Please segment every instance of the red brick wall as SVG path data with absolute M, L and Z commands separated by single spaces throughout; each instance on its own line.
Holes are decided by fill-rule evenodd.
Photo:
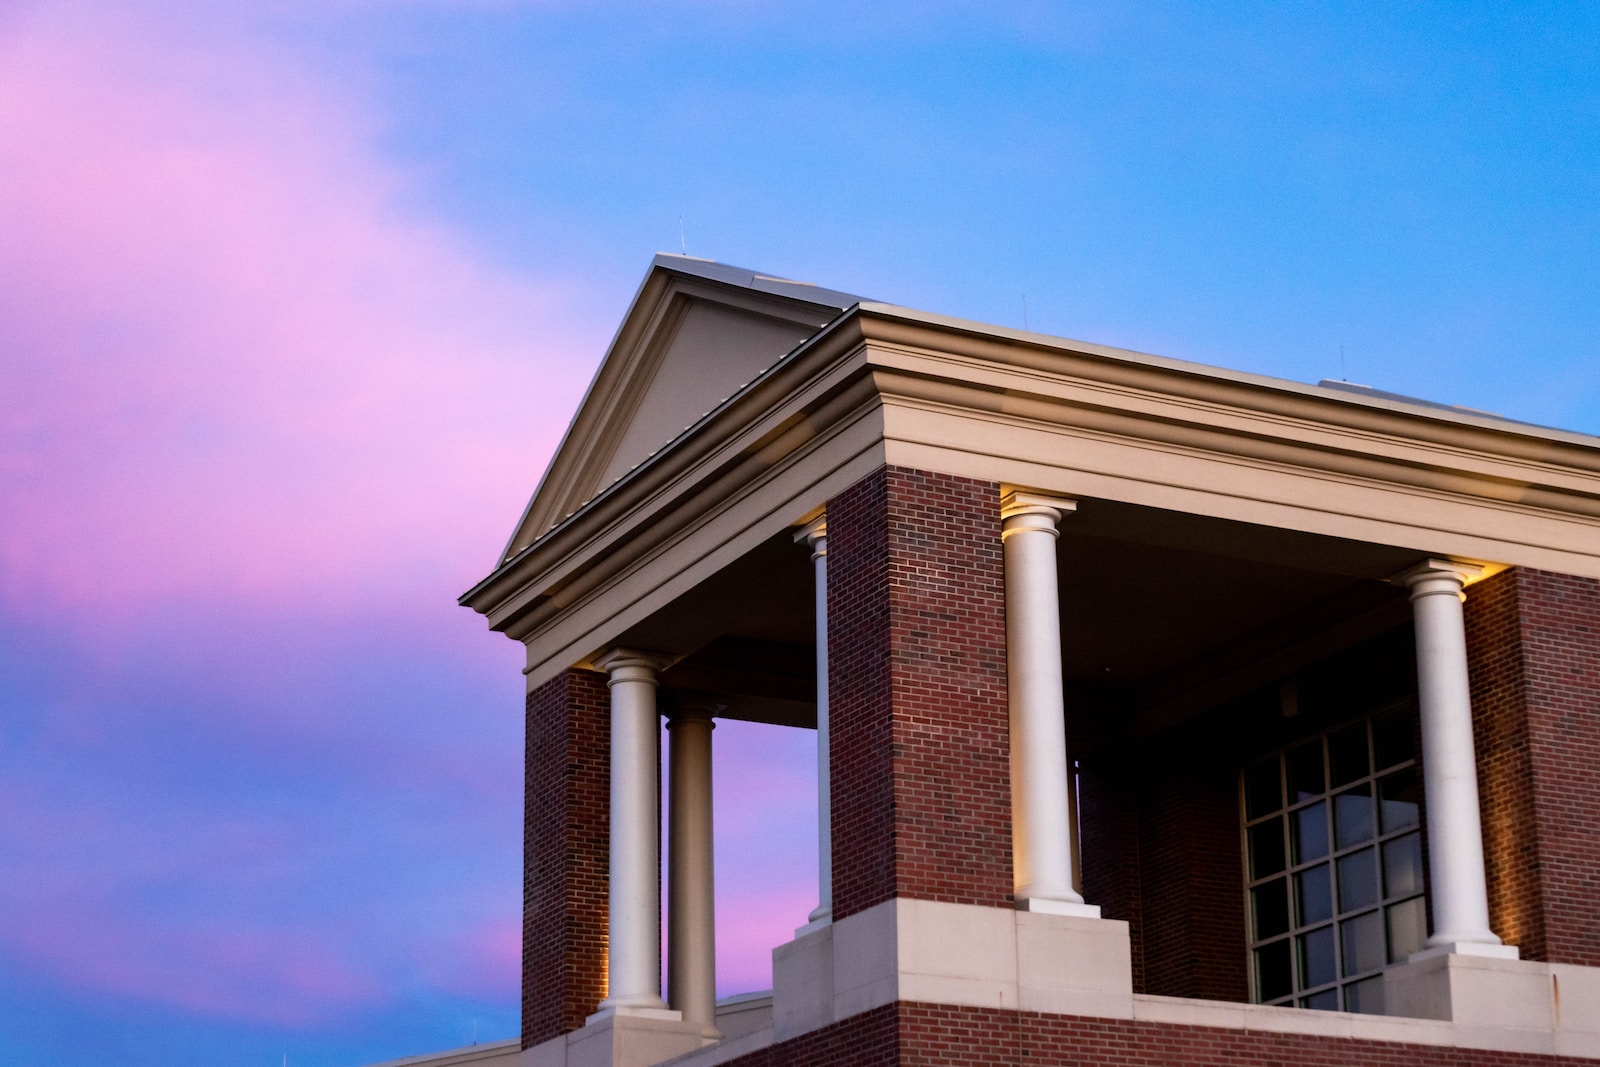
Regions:
M 1600 966 L 1600 876 L 1593 859 L 1600 854 L 1600 656 L 1600 581 L 1516 567 L 1469 587 L 1466 611 L 1492 926 L 1506 941 L 1518 945 L 1526 959 Z
M 1524 959 L 1547 960 L 1540 881 L 1540 865 L 1526 705 L 1517 572 L 1507 571 L 1470 587 L 1465 613 L 1487 875 L 1492 928 L 1506 941 L 1520 947 Z
M 1208 774 L 1167 763 L 1161 771 L 1146 777 L 1139 806 L 1143 991 L 1160 995 L 1235 1001 L 1249 1001 L 1246 934 L 1244 919 L 1237 782 L 1232 762 L 1188 749 L 1178 759 L 1207 768 Z
M 605 958 L 608 918 L 609 696 L 604 675 L 572 669 L 529 693 L 526 700 L 522 1040 L 524 1048 L 577 1028 L 605 996 Z
M 919 1067 L 1018 1067 L 1024 1065 L 1071 1067 L 1285 1067 L 1418 1067 L 1547 1067 L 1594 1062 L 1573 1058 L 1279 1033 L 901 1002 L 870 1011 L 731 1061 L 726 1067 L 879 1067 L 904 1064 Z
M 1129 922 L 1133 988 L 1139 992 L 1147 992 L 1143 947 L 1144 916 L 1141 882 L 1139 815 L 1132 769 L 1123 764 L 1089 757 L 1081 760 L 1078 778 L 1079 811 L 1081 828 L 1082 890 L 1086 902 L 1100 906 L 1104 917 Z
M 1089 754 L 1081 760 L 1080 785 L 1085 900 L 1101 907 L 1104 917 L 1129 921 L 1135 992 L 1232 1001 L 1249 1000 L 1236 775 L 1237 753 L 1213 753 L 1202 744 L 1180 744 L 1176 755 L 1164 751 L 1165 746 L 1149 741 L 1126 747 L 1120 756 Z
M 726 1067 L 883 1067 L 920 1061 L 901 1058 L 901 1029 L 897 1005 L 892 1004 L 873 1009 L 730 1061 Z
M 1003 906 L 1012 902 L 1004 593 L 998 484 L 886 466 L 828 501 L 828 568 L 834 915 L 840 919 L 898 895 L 967 904 Z

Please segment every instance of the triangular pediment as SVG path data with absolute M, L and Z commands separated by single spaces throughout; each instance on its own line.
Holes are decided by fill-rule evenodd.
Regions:
M 506 550 L 507 560 L 671 441 L 860 298 L 707 260 L 658 254 Z

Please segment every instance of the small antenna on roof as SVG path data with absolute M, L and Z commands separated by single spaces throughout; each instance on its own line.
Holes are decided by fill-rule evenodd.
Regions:
M 1028 331 L 1028 318 L 1026 294 L 1023 292 L 1022 297 L 1023 320 L 1024 326 L 1024 330 Z
M 1341 342 L 1340 347 L 1340 381 L 1347 381 L 1345 363 L 1345 347 Z
M 686 255 L 686 242 L 684 232 L 683 216 L 680 214 L 679 220 L 680 228 L 680 247 L 682 254 Z

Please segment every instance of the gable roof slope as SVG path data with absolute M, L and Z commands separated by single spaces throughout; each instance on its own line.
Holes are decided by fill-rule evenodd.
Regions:
M 710 411 L 843 312 L 862 301 L 862 297 L 694 257 L 659 253 L 654 259 L 578 409 L 503 554 L 504 563 Z

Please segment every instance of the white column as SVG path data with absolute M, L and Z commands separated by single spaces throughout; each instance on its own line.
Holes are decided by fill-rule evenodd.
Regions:
M 1057 522 L 1077 507 L 1075 501 L 1010 491 L 1001 502 L 1005 566 L 1015 902 L 1020 910 L 1098 917 L 1100 908 L 1086 905 L 1074 886 L 1075 826 L 1072 816 L 1066 746 L 1056 554 Z
M 828 652 L 827 549 L 825 516 L 805 525 L 795 537 L 811 545 L 814 571 L 816 667 L 818 879 L 819 905 L 810 913 L 807 924 L 796 930 L 798 936 L 827 925 L 832 917 L 831 817 Z
M 1462 603 L 1466 581 L 1482 572 L 1482 567 L 1432 558 L 1395 577 L 1394 581 L 1409 588 L 1414 613 L 1433 924 L 1428 950 L 1516 957 L 1515 946 L 1502 946 L 1499 938 L 1490 931 Z
M 718 706 L 680 698 L 669 719 L 669 808 L 668 993 L 670 1007 L 682 1013 L 684 1019 L 715 1030 L 715 987 L 714 864 L 712 786 L 712 716 Z
M 611 703 L 610 766 L 610 838 L 608 994 L 599 1009 L 625 1014 L 667 1011 L 660 994 L 660 943 L 658 774 L 657 657 L 619 648 L 598 659 L 597 666 L 608 673 Z

